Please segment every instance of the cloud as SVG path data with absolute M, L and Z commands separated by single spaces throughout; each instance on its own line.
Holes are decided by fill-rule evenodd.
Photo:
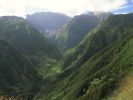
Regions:
M 0 0 L 0 15 L 13 15 L 22 16 L 26 14 L 27 13 L 32 13 L 38 11 L 48 11 L 64 13 L 71 16 L 83 13 L 87 11 L 98 12 L 106 12 L 114 10 L 118 8 L 127 3 L 127 0 Z
M 1 17 L 3 15 L 18 15 L 20 16 L 24 15 L 24 11 L 26 6 L 26 2 L 22 1 L 18 2 L 18 0 L 0 0 L 0 13 Z

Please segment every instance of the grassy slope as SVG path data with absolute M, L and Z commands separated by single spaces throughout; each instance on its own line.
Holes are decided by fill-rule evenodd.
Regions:
M 106 98 L 106 100 L 133 100 L 133 94 L 132 96 L 133 90 L 133 70 L 132 68 L 130 72 L 129 70 L 129 72 L 122 81 L 120 87 L 116 90 L 115 90 L 111 96 Z

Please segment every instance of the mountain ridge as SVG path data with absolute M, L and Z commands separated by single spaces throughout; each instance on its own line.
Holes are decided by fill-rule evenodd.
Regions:
M 121 79 L 128 73 L 133 66 L 132 64 L 133 58 L 132 54 L 133 46 L 133 33 L 132 35 L 133 29 L 132 30 L 133 25 L 132 23 L 133 21 L 132 16 L 133 14 L 129 14 L 125 15 L 114 15 L 108 18 L 99 26 L 93 30 L 88 35 L 79 45 L 70 51 L 69 52 L 67 56 L 63 59 L 63 63 L 60 64 L 61 67 L 64 67 L 64 71 L 60 74 L 58 76 L 54 90 L 55 91 L 48 92 L 52 94 L 43 96 L 41 97 L 45 100 L 45 99 L 49 99 L 49 95 L 52 100 L 60 100 L 58 99 L 67 100 L 100 100 L 111 94 L 114 89 L 119 86 L 119 83 L 121 83 Z M 65 62 L 66 58 L 68 60 Z
M 110 13 L 101 13 L 97 15 L 93 14 L 83 14 L 75 16 L 70 20 L 68 24 L 65 25 L 62 29 L 57 32 L 55 38 L 57 39 L 55 39 L 57 46 L 58 46 L 64 50 L 66 50 L 70 49 L 74 47 L 82 41 L 83 39 L 87 34 L 88 33 L 93 29 L 96 27 L 110 15 Z
M 57 48 L 49 41 L 48 40 L 48 39 L 41 35 L 39 32 L 26 22 L 26 20 L 20 17 L 12 16 L 4 16 L 6 17 L 1 17 L 0 20 L 1 24 L 0 27 L 1 29 L 0 34 L 0 38 L 4 40 L 9 42 L 10 44 L 15 46 L 19 48 L 25 53 L 29 55 L 35 56 L 34 55 L 42 56 L 38 54 L 40 53 L 44 53 L 42 54 L 49 55 L 53 52 L 58 52 L 59 55 L 56 55 L 57 54 L 53 55 L 50 56 L 54 58 L 57 58 L 55 57 L 59 58 L 60 57 L 60 53 L 59 53 Z M 55 48 L 55 51 L 54 50 Z
M 68 22 L 69 22 L 70 19 L 71 21 L 71 17 L 68 16 L 60 13 L 44 12 L 40 12 L 36 13 L 29 15 L 26 16 L 26 19 L 28 23 L 41 33 L 43 33 L 41 34 L 48 38 L 51 38 L 58 29 L 59 29 Z

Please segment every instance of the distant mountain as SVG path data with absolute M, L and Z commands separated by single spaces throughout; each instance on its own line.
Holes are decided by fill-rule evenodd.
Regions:
M 46 12 L 38 12 L 40 13 L 35 13 L 31 15 L 27 15 L 26 18 L 26 19 L 30 24 L 31 25 L 35 28 L 40 32 L 46 34 L 46 36 L 54 35 L 52 33 L 56 31 L 60 28 L 62 28 L 60 27 L 64 25 L 71 19 L 70 17 L 63 14 L 58 13 Z
M 47 58 L 59 59 L 61 55 L 58 49 L 50 42 L 43 36 L 34 28 L 24 19 L 19 17 L 11 16 L 3 16 L 5 17 L 0 17 L 0 39 L 3 40 L 7 41 L 7 42 L 21 50 L 23 53 L 34 58 L 35 58 L 39 59 L 49 57 Z
M 39 97 L 43 100 L 59 100 L 57 99 L 66 100 L 99 100 L 103 99 L 107 100 L 111 98 L 107 97 L 119 86 L 121 82 L 128 73 L 133 73 L 133 28 L 132 30 L 133 24 L 133 14 L 129 14 L 125 15 L 112 15 L 106 19 L 103 23 L 98 26 L 86 35 L 86 37 L 74 48 L 68 51 L 65 56 L 60 62 L 60 66 L 64 68 L 63 72 L 57 76 L 56 84 L 52 85 L 50 84 L 51 87 L 55 87 L 49 92 L 42 92 L 46 94 L 45 96 Z M 124 98 L 128 100 L 128 97 Z
M 91 30 L 97 26 L 105 19 L 111 14 L 109 13 L 103 13 L 95 14 L 91 13 L 93 14 L 84 14 L 77 16 L 76 16 L 73 18 L 72 19 L 70 22 L 56 33 L 55 40 L 57 44 L 59 47 L 64 49 L 64 50 L 75 47 L 78 43 L 80 43 L 82 39 L 86 36 L 87 33 L 91 31 Z
M 33 65 L 33 63 L 19 51 L 14 47 L 10 46 L 7 42 L 0 40 L 0 96 L 1 100 L 8 100 L 12 98 L 16 98 L 20 100 L 21 99 L 25 98 L 25 100 L 29 99 L 29 100 L 33 99 L 34 95 L 39 91 L 40 87 L 39 85 L 41 81 L 42 80 L 40 76 L 36 70 L 36 67 L 38 66 Z

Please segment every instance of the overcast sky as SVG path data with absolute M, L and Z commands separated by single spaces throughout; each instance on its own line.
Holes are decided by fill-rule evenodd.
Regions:
M 57 12 L 66 14 L 70 16 L 72 16 L 86 12 L 90 11 L 95 12 L 100 12 L 98 11 L 103 12 L 114 11 L 116 13 L 119 13 L 119 10 L 123 10 L 120 12 L 123 13 L 124 13 L 124 10 L 121 9 L 124 9 L 130 7 L 132 8 L 129 10 L 133 9 L 133 0 L 0 0 L 0 16 L 9 15 L 23 16 L 27 14 L 30 14 L 36 12 L 42 12 L 42 11 L 46 12 L 50 11 L 53 12 Z M 117 11 L 118 9 L 118 12 Z

